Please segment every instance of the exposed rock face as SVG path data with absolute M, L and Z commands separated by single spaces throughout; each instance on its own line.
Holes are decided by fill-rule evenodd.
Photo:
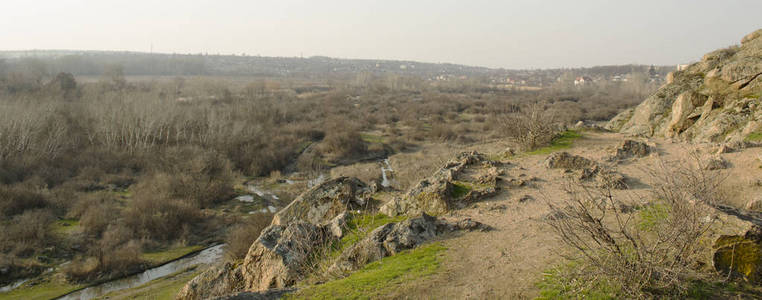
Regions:
M 245 284 L 244 289 L 248 291 L 262 291 L 273 288 L 283 288 L 291 286 L 304 276 L 310 257 L 314 250 L 326 244 L 331 237 L 330 230 L 325 226 L 319 226 L 311 223 L 295 222 L 286 226 L 278 225 L 272 225 L 263 230 L 260 236 L 251 246 L 242 265 L 242 272 Z
M 380 259 L 384 257 L 394 255 L 404 250 L 411 249 L 443 233 L 458 230 L 483 230 L 488 228 L 484 225 L 469 219 L 458 220 L 453 222 L 423 214 L 419 217 L 413 218 L 397 223 L 390 223 L 375 229 L 365 238 L 344 252 L 330 268 L 328 272 L 336 276 L 341 276 L 362 267 L 366 264 Z
M 644 157 L 649 155 L 653 149 L 645 143 L 633 140 L 627 140 L 623 141 L 620 145 L 615 151 L 613 158 L 614 160 L 618 160 L 631 158 Z
M 273 219 L 272 224 L 277 225 L 287 225 L 293 222 L 308 222 L 314 224 L 322 224 L 331 220 L 346 210 L 353 210 L 362 208 L 366 205 L 366 201 L 369 191 L 368 187 L 361 181 L 356 178 L 340 177 L 323 183 L 303 193 L 299 196 L 291 203 L 276 214 Z
M 759 100 L 762 95 L 762 40 L 761 36 L 762 29 L 743 37 L 742 45 L 719 50 L 706 54 L 700 62 L 690 65 L 687 69 L 671 73 L 670 80 L 655 93 L 646 99 L 632 111 L 625 111 L 610 121 L 606 128 L 628 134 L 642 136 L 660 136 L 685 140 L 705 142 L 716 142 L 741 140 L 750 133 L 760 129 L 759 125 L 762 120 L 762 108 L 759 104 Z
M 495 193 L 495 183 L 500 173 L 493 163 L 477 152 L 465 152 L 459 154 L 455 159 L 451 160 L 443 167 L 430 177 L 421 181 L 402 197 L 393 199 L 380 208 L 381 212 L 391 216 L 402 215 L 417 215 L 424 213 L 435 215 L 443 214 L 453 209 L 461 208 L 472 202 Z M 462 196 L 455 189 L 463 189 L 457 182 L 466 170 L 478 173 L 468 179 L 473 185 Z
M 194 278 L 182 288 L 175 299 L 199 300 L 222 296 L 235 292 L 242 291 L 244 287 L 243 275 L 241 273 L 241 268 L 236 268 L 232 263 L 225 263 L 224 265 L 210 268 Z

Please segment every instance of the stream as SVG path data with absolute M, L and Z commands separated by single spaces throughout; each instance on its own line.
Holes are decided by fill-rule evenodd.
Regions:
M 382 165 L 381 169 L 382 175 L 382 181 L 381 185 L 386 188 L 390 187 L 392 185 L 391 178 L 393 174 L 394 171 L 391 166 L 388 158 L 384 159 Z
M 152 281 L 186 269 L 190 267 L 202 264 L 212 264 L 221 260 L 223 256 L 223 250 L 224 244 L 220 244 L 201 251 L 196 254 L 170 262 L 154 268 L 146 270 L 137 274 L 106 282 L 80 290 L 73 292 L 57 299 L 72 300 L 85 300 L 99 297 L 111 292 L 137 287 Z
M 24 283 L 30 280 L 30 278 L 25 278 L 27 279 L 22 279 L 14 282 L 8 285 L 0 287 L 0 293 L 8 292 L 20 286 Z

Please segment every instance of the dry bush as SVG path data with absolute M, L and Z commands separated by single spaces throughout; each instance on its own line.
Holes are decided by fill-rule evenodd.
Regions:
M 181 237 L 187 227 L 201 223 L 203 219 L 196 201 L 190 199 L 176 198 L 173 193 L 175 187 L 173 176 L 165 174 L 155 174 L 138 183 L 133 189 L 134 195 L 132 200 L 123 214 L 125 223 L 138 237 L 163 241 L 170 241 Z
M 29 210 L 12 218 L 4 227 L 0 232 L 0 251 L 6 252 L 13 251 L 16 255 L 24 257 L 31 255 L 37 250 L 52 242 L 50 233 L 46 227 L 54 220 L 53 215 L 49 210 L 39 209 L 34 210 Z
M 227 259 L 231 261 L 235 261 L 244 258 L 253 242 L 258 238 L 262 230 L 268 226 L 272 219 L 273 214 L 259 214 L 250 216 L 234 226 L 229 230 L 225 240 L 227 245 L 225 254 Z
M 0 185 L 0 215 L 5 216 L 11 216 L 20 214 L 27 210 L 42 208 L 46 207 L 48 204 L 44 196 L 40 193 L 33 190 L 28 186 L 17 185 L 11 186 Z
M 356 157 L 365 154 L 367 150 L 367 146 L 356 129 L 348 129 L 343 131 L 339 130 L 335 130 L 329 131 L 321 144 L 321 151 L 326 154 L 338 159 Z
M 501 120 L 502 127 L 506 135 L 514 139 L 522 149 L 529 151 L 545 146 L 549 145 L 558 133 L 553 115 L 546 112 L 542 104 L 537 103 L 535 104 L 522 107 L 520 111 L 516 113 L 510 114 Z
M 650 203 L 639 213 L 635 213 L 609 190 L 589 187 L 577 182 L 568 183 L 566 191 L 570 197 L 562 206 L 550 204 L 553 214 L 548 223 L 565 244 L 578 251 L 585 266 L 594 271 L 581 275 L 583 280 L 595 281 L 602 278 L 614 283 L 629 297 L 638 298 L 660 295 L 680 295 L 688 289 L 691 281 L 706 277 L 699 269 L 704 251 L 711 247 L 703 237 L 710 229 L 713 221 L 704 219 L 710 207 L 705 204 L 715 200 L 722 178 L 715 173 L 704 171 L 696 165 L 680 163 L 676 164 L 662 163 L 659 168 L 651 171 L 656 181 L 651 199 L 657 199 Z M 644 199 L 638 199 L 640 203 L 649 203 Z

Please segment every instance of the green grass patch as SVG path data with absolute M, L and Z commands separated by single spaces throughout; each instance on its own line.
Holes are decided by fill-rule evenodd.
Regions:
M 639 211 L 639 215 L 640 219 L 638 223 L 638 229 L 645 231 L 650 231 L 656 227 L 659 224 L 665 221 L 669 217 L 670 213 L 670 207 L 665 204 L 656 202 L 651 204 L 644 207 Z
M 362 140 L 369 143 L 374 143 L 381 144 L 384 142 L 384 138 L 382 136 L 370 134 L 360 134 Z
M 405 216 L 400 216 L 392 217 L 382 214 L 376 214 L 374 215 L 363 215 L 355 216 L 347 225 L 349 231 L 339 242 L 332 254 L 333 257 L 337 257 L 342 251 L 348 248 L 367 236 L 371 231 L 381 226 L 391 223 L 399 222 L 408 218 Z
M 564 265 L 553 268 L 544 272 L 543 279 L 536 284 L 540 291 L 540 295 L 537 299 L 620 299 L 619 294 L 619 288 L 606 280 L 599 280 L 591 281 L 574 275 L 579 266 L 577 262 Z
M 433 243 L 411 250 L 405 251 L 369 264 L 345 278 L 328 282 L 324 284 L 306 287 L 291 295 L 287 295 L 285 299 L 372 299 L 382 297 L 387 297 L 397 291 L 408 282 L 428 276 L 435 273 L 439 267 L 443 258 L 443 252 L 447 249 L 440 243 Z
M 472 189 L 474 188 L 469 185 L 465 183 L 456 181 L 454 182 L 453 183 L 453 189 L 451 195 L 454 198 L 461 198 L 466 196 Z
M 534 150 L 526 153 L 528 155 L 540 155 L 549 154 L 561 150 L 566 149 L 571 147 L 574 141 L 583 137 L 581 133 L 575 130 L 568 130 L 563 132 L 551 142 L 551 145 Z
M 745 137 L 745 141 L 752 141 L 750 142 L 762 141 L 762 132 L 755 132 L 751 133 Z
M 82 285 L 74 285 L 48 278 L 44 278 L 42 283 L 32 285 L 28 282 L 21 286 L 7 293 L 0 293 L 0 299 L 5 300 L 17 299 L 22 300 L 52 299 L 73 291 L 82 287 Z
M 147 261 L 153 264 L 159 264 L 180 258 L 191 253 L 199 251 L 204 249 L 204 246 L 198 245 L 192 245 L 194 246 L 175 247 L 164 250 L 144 253 L 141 256 L 142 259 Z
M 81 230 L 81 226 L 79 224 L 79 220 L 71 219 L 65 219 L 61 220 L 57 220 L 50 225 L 49 230 L 53 233 L 59 235 L 69 235 L 73 233 Z

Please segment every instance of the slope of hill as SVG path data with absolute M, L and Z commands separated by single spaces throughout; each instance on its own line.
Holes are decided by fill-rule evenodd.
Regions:
M 727 141 L 739 141 L 747 138 L 762 129 L 762 110 L 759 104 L 762 93 L 762 30 L 758 30 L 742 38 L 741 45 L 714 51 L 705 55 L 701 61 L 669 74 L 665 85 L 636 108 L 623 112 L 608 124 L 609 128 L 628 134 L 648 136 L 660 136 L 685 140 L 718 142 Z

